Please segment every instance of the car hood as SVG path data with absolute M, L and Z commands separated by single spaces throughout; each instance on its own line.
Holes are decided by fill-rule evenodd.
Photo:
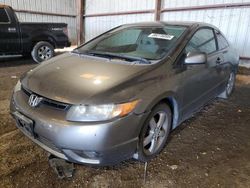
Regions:
M 76 54 L 68 53 L 56 57 L 40 65 L 26 73 L 21 80 L 23 87 L 39 95 L 53 100 L 71 104 L 80 104 L 97 103 L 108 102 L 108 100 L 112 100 L 112 96 L 117 92 L 121 92 L 122 91 L 124 98 L 119 99 L 115 99 L 111 102 L 119 102 L 133 98 L 136 92 L 132 92 L 126 93 L 126 83 L 148 69 L 149 65 L 133 65 L 127 62 L 116 60 L 111 60 L 103 58 L 87 56 L 80 56 Z

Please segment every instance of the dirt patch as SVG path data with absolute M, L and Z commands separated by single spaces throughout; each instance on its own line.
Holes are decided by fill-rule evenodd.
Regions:
M 250 76 L 246 75 L 237 75 L 237 79 L 239 84 L 243 84 L 248 85 L 250 84 Z
M 192 118 L 186 121 L 171 134 L 168 144 L 160 155 L 148 164 L 148 171 L 146 182 L 143 181 L 144 164 L 131 160 L 124 162 L 119 165 L 110 167 L 96 168 L 80 165 L 76 165 L 76 172 L 74 177 L 69 180 L 59 180 L 54 172 L 49 166 L 47 159 L 47 153 L 33 143 L 15 128 L 14 122 L 10 117 L 8 109 L 9 97 L 17 80 L 22 73 L 36 66 L 33 62 L 27 63 L 25 60 L 25 64 L 13 62 L 16 66 L 6 65 L 0 69 L 0 175 L 0 187 L 95 187 L 206 187 L 250 187 L 250 99 L 250 77 L 238 75 L 235 91 L 229 100 L 217 100 L 206 107 Z
M 250 68 L 245 67 L 243 66 L 239 66 L 239 68 L 238 73 L 244 75 L 250 75 Z

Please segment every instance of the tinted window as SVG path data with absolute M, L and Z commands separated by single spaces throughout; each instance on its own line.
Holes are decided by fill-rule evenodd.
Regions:
M 0 22 L 9 22 L 9 20 L 6 12 L 5 9 L 1 8 L 0 9 Z
M 212 52 L 216 51 L 216 42 L 214 37 L 214 33 L 212 29 L 201 29 L 197 31 L 191 39 L 186 47 L 186 52 L 204 52 L 208 54 L 212 53 Z
M 216 32 L 216 34 L 218 42 L 218 46 L 220 50 L 223 49 L 224 49 L 229 46 L 228 42 L 227 41 L 224 37 L 220 32 Z
M 153 26 L 147 27 L 139 27 L 133 26 L 131 27 L 120 27 L 102 35 L 78 49 L 78 51 L 82 53 L 93 52 L 101 52 L 110 53 L 129 56 L 138 57 L 154 60 L 159 59 L 163 57 L 169 52 L 169 50 L 173 48 L 177 41 L 181 36 L 186 29 L 186 27 L 178 26 L 167 26 L 151 27 Z

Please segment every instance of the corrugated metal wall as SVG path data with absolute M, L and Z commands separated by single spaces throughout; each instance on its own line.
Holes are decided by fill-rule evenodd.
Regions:
M 153 21 L 154 17 L 154 14 L 150 13 L 146 13 L 144 14 L 137 14 L 113 16 L 91 17 L 86 17 L 85 20 L 85 40 L 87 41 L 92 38 L 103 32 L 108 30 L 114 27 L 125 23 L 129 23 L 147 21 Z M 85 11 L 85 15 L 91 14 L 117 12 L 125 11 L 142 10 L 153 9 L 155 4 L 155 0 L 86 0 Z
M 126 15 L 98 17 L 90 17 L 86 18 L 85 23 L 85 40 L 87 41 L 92 38 L 114 27 L 122 24 L 129 23 L 145 21 L 153 21 L 153 15 L 151 14 L 136 14 L 132 15 Z
M 249 35 L 250 31 L 250 7 L 240 7 L 238 8 L 225 8 L 205 10 L 180 11 L 168 12 L 164 12 L 162 15 L 162 20 L 173 21 L 177 20 L 180 21 L 198 21 L 210 23 L 216 26 L 221 29 L 221 30 L 234 45 L 239 51 L 241 56 L 250 57 L 250 39 Z M 185 7 L 207 5 L 220 4 L 231 3 L 235 3 L 250 2 L 245 0 L 164 0 L 163 8 L 172 8 Z
M 182 11 L 165 12 L 161 14 L 161 20 L 168 21 L 172 21 L 176 20 L 183 21 L 198 21 L 210 23 L 220 28 L 227 37 L 235 46 L 239 51 L 241 56 L 250 57 L 250 39 L 249 35 L 250 31 L 250 7 L 240 7 L 238 8 L 225 8 L 204 10 Z M 87 17 L 85 19 L 85 39 L 88 40 L 105 31 L 121 24 L 144 21 L 154 21 L 154 14 L 150 13 L 148 14 L 122 15 L 118 16 Z M 86 0 L 86 15 L 90 14 L 105 13 L 136 10 L 151 10 L 155 8 L 155 0 Z M 237 3 L 250 2 L 250 0 L 162 0 L 162 9 L 167 8 L 187 7 L 196 6 L 220 4 L 231 3 Z
M 0 0 L 1 5 L 2 4 L 6 4 L 11 6 L 15 9 L 23 10 L 27 10 L 43 12 L 54 13 L 63 14 L 76 15 L 76 1 L 74 0 Z M 68 23 L 69 35 L 71 42 L 75 43 L 76 41 L 76 18 L 74 17 L 60 16 L 44 15 L 29 13 L 16 12 L 17 15 L 21 22 L 59 22 Z
M 250 57 L 250 39 L 249 35 L 250 31 L 250 7 L 240 7 L 236 8 L 226 8 L 203 10 L 181 11 L 175 11 L 165 12 L 161 14 L 161 20 L 168 21 L 180 20 L 183 21 L 200 21 L 210 23 L 220 28 L 231 42 L 239 49 L 241 56 Z M 146 13 L 144 14 L 134 14 L 114 16 L 108 16 L 86 17 L 85 20 L 85 39 L 86 41 L 94 37 L 103 32 L 121 24 L 128 23 L 146 21 L 154 21 L 154 13 Z M 111 13 L 127 11 L 133 11 L 154 10 L 155 6 L 155 0 L 86 0 L 85 11 L 85 15 L 104 13 Z M 0 3 L 11 5 L 15 9 L 29 10 L 36 11 L 75 15 L 76 13 L 76 0 L 0 0 Z M 17 15 L 22 21 L 29 22 L 67 22 L 69 29 L 69 33 L 71 41 L 76 42 L 76 17 L 44 15 L 18 12 Z M 237 3 L 250 2 L 250 0 L 162 0 L 162 8 L 170 8 L 187 7 L 207 5 L 233 3 Z

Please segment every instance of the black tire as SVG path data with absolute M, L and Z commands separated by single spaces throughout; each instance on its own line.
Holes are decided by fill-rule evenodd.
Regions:
M 172 122 L 172 113 L 169 107 L 169 106 L 164 103 L 161 103 L 156 106 L 153 109 L 145 122 L 140 134 L 139 139 L 138 145 L 137 152 L 133 157 L 143 162 L 147 162 L 153 158 L 162 151 L 164 147 L 166 144 L 169 134 Z M 153 127 L 150 124 L 152 118 L 155 123 L 156 123 L 156 127 L 160 121 L 160 117 L 162 113 L 166 115 L 162 125 L 162 128 L 157 132 L 156 128 L 151 128 Z M 154 137 L 158 140 L 154 143 L 158 144 L 154 149 L 153 143 Z M 152 138 L 151 143 L 146 144 L 150 139 L 152 133 Z M 154 135 L 158 135 L 160 137 L 156 138 L 156 137 L 158 137 Z M 152 148 L 150 152 L 150 150 L 151 146 Z M 164 131 L 164 133 L 160 132 Z
M 236 75 L 235 72 L 232 71 L 229 76 L 227 83 L 225 87 L 225 90 L 217 97 L 225 99 L 229 98 L 233 91 L 235 86 Z
M 52 45 L 48 42 L 43 41 L 39 42 L 35 44 L 31 53 L 32 57 L 35 62 L 40 63 L 49 59 L 53 57 L 54 55 L 55 54 L 53 45 Z

